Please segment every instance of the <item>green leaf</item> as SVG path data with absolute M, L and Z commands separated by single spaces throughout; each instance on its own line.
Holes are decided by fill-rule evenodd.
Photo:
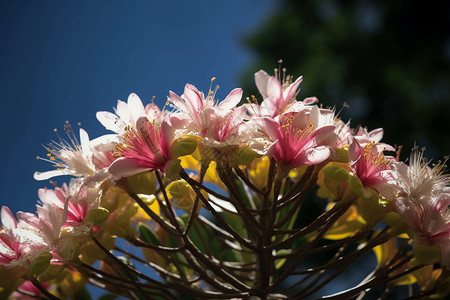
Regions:
M 90 294 L 89 293 L 86 288 L 83 288 L 76 293 L 73 298 L 75 300 L 92 300 L 92 298 Z M 111 298 L 111 300 L 114 299 L 116 298 Z
M 139 234 L 141 239 L 146 242 L 155 245 L 160 245 L 160 243 L 157 237 L 147 225 L 143 223 L 140 223 L 138 227 Z
M 118 296 L 113 294 L 105 294 L 101 296 L 98 300 L 113 300 L 117 299 Z

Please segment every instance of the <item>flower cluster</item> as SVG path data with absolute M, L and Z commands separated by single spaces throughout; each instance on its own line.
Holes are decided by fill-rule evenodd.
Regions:
M 233 89 L 223 101 L 216 100 L 217 88 L 213 88 L 214 77 L 206 95 L 188 83 L 181 97 L 170 90 L 166 107 L 161 111 L 153 102 L 145 106 L 136 94 L 130 94 L 127 103 L 119 100 L 114 113 L 103 111 L 97 113 L 97 119 L 110 133 L 92 140 L 82 128 L 77 138 L 68 122 L 65 126 L 67 137 L 46 146 L 47 158 L 57 169 L 34 173 L 35 180 L 45 180 L 62 175 L 74 176 L 69 184 L 40 189 L 36 214 L 19 212 L 15 217 L 6 205 L 1 208 L 0 269 L 8 275 L 0 281 L 0 294 L 14 298 L 44 295 L 48 297 L 70 298 L 79 294 L 88 282 L 130 298 L 175 299 L 187 295 L 202 298 L 244 298 L 255 296 L 265 299 L 285 298 L 281 283 L 294 281 L 289 295 L 295 299 L 314 295 L 337 275 L 333 274 L 321 282 L 324 272 L 340 266 L 341 261 L 346 267 L 371 249 L 376 253 L 378 268 L 357 286 L 328 298 L 363 296 L 376 285 L 397 285 L 418 283 L 418 295 L 445 296 L 450 266 L 450 176 L 443 172 L 444 163 L 431 167 L 423 157 L 423 152 L 414 149 L 407 164 L 394 157 L 395 148 L 382 142 L 383 130 L 354 129 L 339 118 L 334 109 L 320 107 L 315 97 L 297 100 L 302 77 L 295 79 L 278 70 L 274 77 L 261 70 L 254 75 L 261 99 L 253 98 L 241 106 L 243 89 Z M 297 223 L 303 204 L 317 185 L 317 196 L 324 198 L 326 208 L 305 226 Z M 299 271 L 306 256 L 333 250 L 334 257 L 321 266 Z M 117 238 L 143 250 L 140 256 L 120 247 Z M 133 262 L 144 264 L 158 274 L 158 280 L 135 267 Z M 346 251 L 351 244 L 360 245 L 355 252 Z

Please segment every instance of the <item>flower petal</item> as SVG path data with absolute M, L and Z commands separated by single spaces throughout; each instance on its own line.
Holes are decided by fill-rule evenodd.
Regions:
M 237 104 L 241 101 L 242 95 L 243 92 L 241 88 L 235 88 L 237 89 L 233 89 L 228 95 L 218 106 L 219 109 L 228 110 L 229 110 L 237 106 Z
M 1 221 L 3 228 L 11 229 L 13 228 L 17 228 L 17 222 L 10 210 L 7 206 L 2 206 L 1 211 Z
M 271 76 L 268 81 L 267 86 L 267 96 L 279 99 L 282 97 L 282 88 L 277 78 L 272 76 Z
M 121 119 L 116 115 L 110 112 L 104 111 L 100 111 L 96 113 L 97 120 L 108 130 L 118 133 L 122 131 L 122 128 L 118 125 Z
M 142 102 L 138 96 L 134 93 L 131 93 L 128 98 L 128 110 L 129 110 L 132 121 L 133 123 L 141 117 L 146 115 L 144 106 L 143 106 Z
M 263 98 L 263 99 L 268 98 L 267 89 L 267 84 L 270 77 L 265 71 L 261 70 L 256 73 L 255 74 L 255 82 L 258 89 Z
M 69 175 L 69 173 L 67 170 L 63 169 L 56 169 L 58 170 L 53 170 L 44 172 L 40 172 L 36 171 L 33 176 L 34 179 L 39 181 L 46 180 L 48 179 L 56 176 Z
M 136 160 L 123 157 L 116 159 L 111 165 L 108 170 L 116 179 L 119 179 L 123 177 L 126 177 L 149 170 L 148 168 L 144 168 L 140 167 L 139 162 Z
M 283 98 L 287 101 L 291 100 L 292 98 L 296 96 L 298 88 L 303 79 L 303 78 L 301 75 L 297 80 L 286 88 L 283 92 Z

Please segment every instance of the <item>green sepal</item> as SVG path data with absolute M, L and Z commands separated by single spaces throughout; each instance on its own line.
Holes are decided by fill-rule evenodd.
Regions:
M 154 173 L 155 172 L 143 172 L 128 177 L 126 178 L 127 182 L 128 185 L 135 194 L 146 194 L 150 195 L 155 193 L 156 191 L 156 177 Z
M 367 194 L 359 178 L 353 175 L 350 175 L 349 178 L 349 186 L 352 191 L 357 195 L 363 198 L 366 198 Z
M 172 179 L 179 179 L 179 174 L 182 168 L 180 163 L 181 163 L 180 159 L 174 159 L 176 160 L 172 160 L 167 166 L 166 171 L 167 178 L 168 177 Z
M 109 215 L 109 211 L 105 208 L 99 207 L 99 208 L 91 210 L 88 212 L 85 218 L 85 221 L 90 222 L 91 222 L 95 225 L 98 225 L 105 221 L 108 217 Z
M 172 146 L 172 153 L 174 157 L 184 156 L 187 155 L 192 154 L 195 150 L 197 146 L 197 139 L 192 137 L 182 137 L 174 142 Z
M 260 155 L 248 147 L 247 146 L 240 149 L 239 149 L 237 154 L 238 156 L 238 160 L 239 164 L 246 165 L 250 165 L 256 157 L 257 158 L 261 157 L 261 155 Z
M 32 261 L 27 271 L 30 275 L 39 275 L 46 271 L 50 264 L 50 262 L 53 257 L 53 255 L 49 252 L 45 252 L 43 253 L 42 253 L 34 259 Z
M 333 179 L 337 181 L 343 181 L 348 179 L 349 178 L 349 174 L 347 170 L 340 166 L 336 164 L 329 164 L 329 165 L 325 167 L 322 169 L 322 173 L 327 177 Z
M 61 272 L 65 270 L 66 267 L 63 265 L 50 264 L 46 270 L 41 274 L 39 276 L 38 280 L 41 282 L 46 282 L 57 277 Z

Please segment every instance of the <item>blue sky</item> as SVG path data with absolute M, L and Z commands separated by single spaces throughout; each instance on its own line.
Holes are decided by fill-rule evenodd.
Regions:
M 192 83 L 202 90 L 208 90 L 211 77 L 217 77 L 216 83 L 221 86 L 217 97 L 222 100 L 238 83 L 239 74 L 252 62 L 252 54 L 243 46 L 242 39 L 265 22 L 276 7 L 276 0 L 249 0 L 215 1 L 209 0 L 181 1 L 168 0 L 164 1 L 0 1 L 0 95 L 1 99 L 0 122 L 1 157 L 3 161 L 0 179 L 0 204 L 9 206 L 14 213 L 20 210 L 34 213 L 38 187 L 51 186 L 49 182 L 35 182 L 32 176 L 35 170 L 44 171 L 51 169 L 51 164 L 36 160 L 36 156 L 45 156 L 46 152 L 42 146 L 55 139 L 54 128 L 62 132 L 64 122 L 68 120 L 75 129 L 79 121 L 92 139 L 107 132 L 95 118 L 95 112 L 102 110 L 112 111 L 118 99 L 125 100 L 131 92 L 137 93 L 145 103 L 155 96 L 158 104 L 164 104 L 169 90 L 181 94 L 186 83 Z M 59 178 L 57 183 L 61 184 L 69 178 Z

